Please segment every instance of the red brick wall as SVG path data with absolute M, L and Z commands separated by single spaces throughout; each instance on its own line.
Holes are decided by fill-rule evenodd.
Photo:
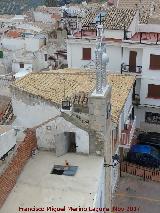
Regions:
M 15 154 L 12 158 L 8 166 L 1 176 L 0 177 L 0 209 L 8 196 L 13 187 L 15 186 L 16 182 L 16 181 L 22 170 L 28 159 L 30 158 L 32 150 L 37 147 L 36 133 L 35 131 L 31 129 L 27 129 L 26 132 L 26 137 L 25 137 L 23 142 L 19 144 L 19 145 Z
M 160 170 L 158 169 L 153 169 L 144 167 L 130 163 L 124 161 L 124 162 L 121 163 L 121 172 L 127 173 L 133 175 L 142 177 L 145 180 L 150 180 L 160 182 Z

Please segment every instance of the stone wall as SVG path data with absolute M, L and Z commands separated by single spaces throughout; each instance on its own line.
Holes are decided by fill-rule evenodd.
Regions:
M 111 89 L 109 86 L 104 95 L 105 96 L 99 95 L 91 95 L 89 98 L 89 116 L 90 136 L 90 148 L 93 149 L 89 151 L 91 152 L 95 152 L 99 155 L 105 156 L 106 143 L 108 145 L 108 143 L 110 147 L 111 129 L 111 124 L 112 126 L 111 117 L 111 112 L 110 105 L 111 93 Z M 107 145 L 107 150 L 108 148 L 109 147 Z
M 111 136 L 111 129 L 112 125 L 111 116 L 111 87 L 107 85 L 106 91 L 105 89 L 102 94 L 98 95 L 95 91 L 90 95 L 89 100 L 89 116 L 90 136 L 90 142 L 89 146 L 90 148 L 90 152 L 95 152 L 95 153 L 104 157 L 104 162 L 107 164 L 111 164 L 112 162 Z M 111 179 L 112 175 L 111 171 L 111 167 L 106 167 L 105 170 L 105 207 L 111 209 L 111 194 L 112 186 Z
M 26 131 L 26 135 L 24 139 L 18 146 L 15 153 L 14 154 L 8 163 L 8 164 L 5 169 L 1 172 L 0 181 L 0 209 L 7 198 L 14 186 L 15 186 L 17 179 L 21 172 L 27 161 L 30 157 L 33 149 L 37 147 L 37 143 L 35 131 L 31 130 L 32 129 L 27 129 Z

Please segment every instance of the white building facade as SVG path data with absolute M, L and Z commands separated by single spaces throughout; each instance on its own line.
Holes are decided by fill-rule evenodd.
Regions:
M 105 36 L 103 39 L 106 46 L 108 57 L 109 55 L 109 63 L 107 69 L 111 72 L 118 72 L 136 75 L 136 84 L 133 91 L 133 100 L 136 118 L 136 128 L 145 131 L 160 132 L 160 74 L 159 76 L 160 68 L 160 49 L 159 45 L 160 25 L 148 24 L 138 24 L 137 20 L 137 16 L 136 14 L 128 30 L 104 30 Z M 95 35 L 87 34 L 87 30 L 84 37 L 83 35 L 79 36 L 72 36 L 68 37 L 67 44 L 67 52 L 68 66 L 74 68 L 84 67 L 89 68 L 95 68 L 95 58 L 94 51 L 96 47 L 96 39 Z

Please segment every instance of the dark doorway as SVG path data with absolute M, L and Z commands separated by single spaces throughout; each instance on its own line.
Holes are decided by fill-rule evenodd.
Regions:
M 135 51 L 130 51 L 129 62 L 129 72 L 136 72 L 136 62 L 137 52 Z
M 68 152 L 76 152 L 76 142 L 75 133 L 73 132 L 69 132 L 67 133 L 68 135 L 69 145 L 70 143 L 69 148 Z

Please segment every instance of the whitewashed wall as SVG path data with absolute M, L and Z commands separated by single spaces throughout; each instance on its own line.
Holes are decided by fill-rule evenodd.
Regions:
M 124 113 L 124 121 L 126 121 L 129 114 L 129 112 L 132 107 L 132 98 L 133 90 L 131 90 L 126 100 L 123 111 Z
M 51 118 L 53 118 L 60 114 L 60 110 L 59 110 L 55 107 L 52 105 L 47 104 L 47 103 L 40 100 L 38 102 L 35 98 L 35 100 L 31 100 L 27 97 L 26 96 L 26 100 L 24 103 L 20 98 L 16 98 L 13 94 L 12 99 L 13 112 L 16 117 L 16 119 L 21 126 L 26 128 L 30 128 L 40 124 L 45 121 L 46 121 Z M 24 97 L 24 94 L 23 95 Z
M 36 26 L 31 25 L 33 24 L 26 23 L 22 23 L 16 26 L 16 27 L 21 29 L 25 29 L 25 30 L 33 32 L 34 31 L 41 32 L 42 30 L 42 29 Z
M 157 44 L 157 46 L 153 46 L 149 45 L 149 47 L 147 46 L 148 47 L 144 47 L 143 53 L 142 66 L 142 76 L 145 77 L 152 79 L 153 79 L 153 75 L 155 79 L 159 79 L 160 81 L 160 70 L 151 70 L 149 69 L 150 63 L 150 54 L 160 55 L 160 48 L 159 48 Z
M 76 68 L 80 68 L 86 65 L 93 64 L 91 65 L 95 65 L 95 63 L 90 61 L 93 60 L 95 60 L 95 51 L 96 45 L 95 41 L 91 40 L 93 41 L 83 40 L 83 39 L 79 41 L 75 40 L 68 40 L 67 43 L 67 55 L 68 67 Z M 106 47 L 107 52 L 109 59 L 109 63 L 107 66 L 107 70 L 111 71 L 112 72 L 120 72 L 121 68 L 121 49 L 120 45 L 115 45 L 107 44 Z M 86 60 L 82 60 L 82 54 L 83 48 L 91 48 L 91 60 Z
M 16 51 L 14 50 L 26 49 L 26 51 L 29 51 L 34 52 L 38 50 L 39 50 L 39 48 L 43 45 L 44 41 L 42 39 L 26 38 L 25 39 L 19 38 L 4 38 L 3 40 L 2 38 L 1 44 L 2 42 L 2 47 L 7 49 L 9 50 Z
M 119 134 L 118 135 L 120 141 L 121 136 L 121 132 L 124 128 L 124 125 L 126 121 L 132 107 L 132 98 L 133 88 L 129 93 L 124 106 L 119 118 L 118 129 Z
M 99 179 L 98 183 L 97 192 L 94 199 L 93 206 L 93 207 L 98 208 L 102 208 L 106 207 L 105 204 L 105 171 L 104 164 L 104 160 L 102 160 L 102 164 L 101 169 L 99 172 L 99 177 L 98 181 Z M 107 191 L 106 194 L 107 196 Z
M 124 113 L 123 110 L 119 118 L 118 129 L 118 140 L 120 140 L 121 136 L 121 132 L 124 128 Z
M 124 31 L 122 30 L 110 30 L 104 29 L 104 36 L 107 38 L 122 39 L 124 38 Z
M 136 15 L 135 15 L 131 24 L 128 29 L 128 31 L 132 32 L 131 33 L 131 36 L 133 36 L 138 30 L 139 16 L 139 12 L 137 11 Z
M 141 78 L 137 78 L 136 81 L 135 93 L 140 95 L 141 85 Z
M 23 49 L 25 46 L 25 40 L 20 38 L 14 38 L 16 39 L 8 38 L 4 38 L 3 40 L 2 38 L 1 44 L 2 42 L 2 47 L 7 49 L 10 50 L 16 50 Z
M 133 46 L 129 46 L 127 47 L 123 47 L 123 53 L 122 62 L 128 65 L 129 65 L 129 61 L 130 51 L 135 51 L 137 52 L 136 63 L 137 66 L 142 66 L 143 49 L 144 48 L 134 48 Z
M 16 62 L 13 62 L 12 65 L 12 72 L 16 73 L 20 71 L 22 69 L 26 69 L 31 68 L 32 70 L 32 64 L 24 64 L 24 68 L 20 68 L 20 63 Z M 22 61 L 22 63 L 23 63 L 23 62 Z
M 160 25 L 158 24 L 139 24 L 138 27 L 138 31 L 141 32 L 150 32 L 148 33 L 152 32 L 155 32 L 156 33 L 160 32 Z
M 34 52 L 39 50 L 42 45 L 40 41 L 40 39 L 29 38 L 25 38 L 25 47 L 27 51 L 29 51 Z
M 140 104 L 143 105 L 159 106 L 160 106 L 160 99 L 155 99 L 146 97 L 148 96 L 148 84 L 151 84 L 160 85 L 160 77 L 157 77 L 155 76 L 151 78 L 142 78 L 141 81 L 140 99 Z
M 46 23 L 49 23 L 47 22 L 51 23 L 52 21 L 52 17 L 51 19 L 52 14 L 46 13 L 36 11 L 34 12 L 33 13 L 35 21 Z
M 107 44 L 106 46 L 106 50 L 109 58 L 109 64 L 107 66 L 107 70 L 111 71 L 112 72 L 119 72 L 120 74 L 121 69 L 121 65 L 122 61 L 121 58 L 122 56 L 121 47 L 117 45 L 117 46 Z
M 40 127 L 36 130 L 37 141 L 38 145 L 39 148 L 48 149 L 54 149 L 55 147 L 55 140 L 54 135 L 66 132 L 75 132 L 75 138 L 77 149 L 76 147 L 76 152 L 82 153 L 89 154 L 89 134 L 85 131 L 77 127 L 71 123 L 67 121 L 62 117 L 58 117 L 53 121 L 51 121 L 44 125 Z M 50 129 L 49 131 L 47 128 L 48 126 Z
M 5 154 L 16 144 L 16 140 L 15 131 L 12 129 L 2 134 L 0 134 L 0 158 Z
M 136 127 L 146 131 L 153 132 L 159 132 L 160 134 L 160 125 L 146 123 L 145 120 L 145 112 L 160 113 L 160 109 L 159 108 L 147 107 L 140 106 L 135 108 L 136 118 Z
M 40 50 L 36 52 L 35 51 L 34 56 L 35 56 L 32 64 L 33 65 L 33 69 L 34 71 L 38 71 L 46 68 L 49 66 L 49 61 L 47 61 L 49 60 L 45 61 L 45 54 L 47 54 L 47 52 L 42 50 Z
M 120 170 L 119 165 L 115 166 L 117 167 L 111 168 L 111 177 L 112 189 L 112 193 L 114 193 L 116 189 L 119 177 L 119 168 Z
M 95 57 L 94 54 L 95 46 L 95 42 L 83 41 L 85 40 L 77 41 L 78 40 L 72 41 L 68 40 L 67 43 L 67 55 L 68 67 L 71 68 L 71 67 L 74 68 L 79 68 L 84 66 L 90 63 L 90 60 L 82 60 L 82 50 L 83 52 L 82 48 L 91 48 L 91 58 L 93 61 Z

